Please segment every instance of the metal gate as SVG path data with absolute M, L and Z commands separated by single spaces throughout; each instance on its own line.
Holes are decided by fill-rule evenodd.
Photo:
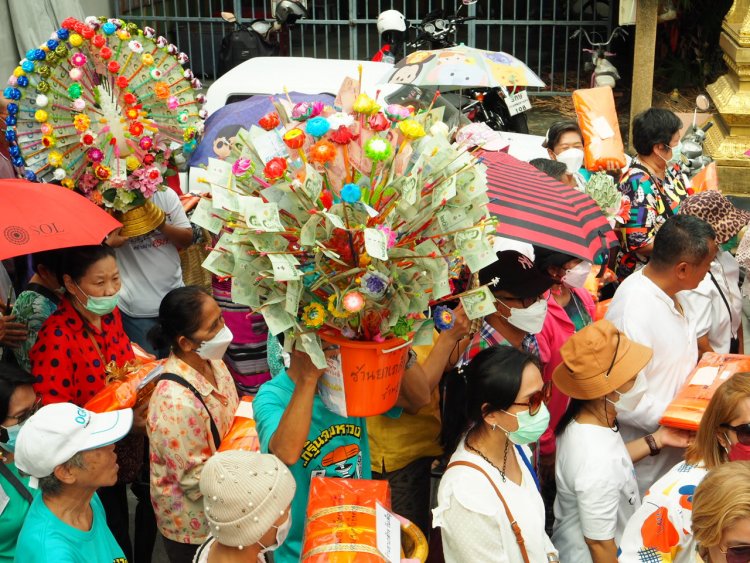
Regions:
M 456 40 L 474 47 L 508 52 L 526 62 L 547 83 L 547 88 L 534 93 L 541 95 L 559 94 L 586 85 L 589 79 L 582 67 L 588 56 L 582 53 L 581 39 L 570 40 L 570 36 L 579 28 L 606 34 L 612 30 L 617 3 L 610 0 L 481 0 L 468 8 L 469 14 L 477 17 L 458 31 Z M 416 22 L 433 10 L 445 9 L 448 14 L 456 12 L 455 0 L 307 0 L 310 17 L 281 34 L 282 51 L 287 55 L 321 58 L 370 59 L 380 46 L 376 25 L 377 16 L 381 11 L 392 8 L 400 10 L 410 22 Z M 217 60 L 221 39 L 232 28 L 220 19 L 221 10 L 232 11 L 246 21 L 258 18 L 271 18 L 273 0 L 114 0 L 116 16 L 134 22 L 140 26 L 151 25 L 190 56 L 190 65 L 195 74 L 210 80 L 217 78 Z

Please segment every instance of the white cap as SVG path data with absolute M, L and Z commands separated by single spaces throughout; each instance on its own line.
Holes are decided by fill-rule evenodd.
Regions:
M 117 442 L 130 431 L 133 420 L 133 410 L 127 409 L 97 414 L 70 403 L 59 403 L 44 406 L 26 421 L 20 430 L 15 447 L 15 463 L 18 469 L 24 473 L 38 479 L 51 475 L 56 467 L 66 462 L 79 452 L 103 447 Z

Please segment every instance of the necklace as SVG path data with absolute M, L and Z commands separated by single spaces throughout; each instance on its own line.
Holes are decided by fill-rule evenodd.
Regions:
M 591 408 L 588 405 L 584 406 L 582 410 L 586 411 L 594 417 L 598 421 L 604 426 L 610 429 L 614 432 L 619 432 L 619 424 L 616 417 L 614 418 L 612 426 L 609 423 L 608 412 L 606 409 L 606 398 L 604 398 L 605 404 L 605 415 L 603 419 L 600 414 L 601 413 L 595 411 Z
M 493 467 L 500 473 L 502 481 L 506 482 L 506 473 L 507 460 L 509 448 L 509 440 L 506 439 L 503 460 L 503 468 L 501 469 L 498 467 L 491 461 L 479 450 L 470 445 L 468 441 L 468 434 L 464 443 L 465 447 L 470 451 L 481 457 L 484 460 Z

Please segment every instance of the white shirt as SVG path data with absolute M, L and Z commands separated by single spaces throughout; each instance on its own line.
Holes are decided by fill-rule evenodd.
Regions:
M 696 325 L 696 332 L 698 337 L 702 337 L 707 334 L 712 348 L 716 353 L 728 353 L 730 348 L 730 339 L 737 336 L 741 321 L 742 307 L 742 300 L 739 284 L 739 264 L 732 254 L 726 251 L 720 251 L 712 263 L 710 272 L 695 290 L 680 292 L 680 298 L 685 307 L 685 313 Z M 711 273 L 721 289 L 721 293 L 712 280 Z M 730 321 L 729 307 L 732 311 Z
M 634 411 L 618 413 L 618 420 L 623 441 L 627 442 L 654 432 L 658 429 L 660 419 L 668 405 L 673 399 L 698 361 L 697 337 L 694 324 L 684 315 L 679 312 L 671 298 L 639 270 L 628 277 L 618 288 L 605 317 L 633 341 L 650 347 L 653 352 L 652 358 L 642 371 L 648 383 L 648 390 Z M 636 464 L 636 473 L 641 497 L 653 483 L 682 458 L 682 450 L 664 447 L 659 455 L 645 458 Z M 682 305 L 682 296 L 677 295 L 678 302 Z
M 592 559 L 584 537 L 593 540 L 613 540 L 619 545 L 626 523 L 641 503 L 633 464 L 620 434 L 609 428 L 588 424 L 580 424 L 573 419 L 557 439 L 557 453 L 555 467 L 557 494 L 554 505 L 555 523 L 552 540 L 559 553 L 561 562 L 591 563 Z
M 158 229 L 145 235 L 129 239 L 127 243 L 116 250 L 122 283 L 118 308 L 128 316 L 141 318 L 156 317 L 162 298 L 171 290 L 184 285 L 179 254 L 177 248 Z M 153 195 L 153 202 L 165 212 L 167 224 L 186 229 L 191 227 L 178 196 L 170 187 Z
M 441 527 L 442 542 L 446 563 L 465 563 L 470 561 L 500 563 L 523 563 L 522 556 L 502 503 L 485 476 L 474 468 L 458 466 L 446 471 L 441 480 L 438 492 L 438 506 L 433 511 L 433 527 Z M 515 447 L 511 445 L 509 455 L 515 455 L 522 474 L 522 483 L 518 485 L 509 480 L 503 481 L 499 471 L 479 456 L 466 450 L 462 440 L 450 461 L 467 461 L 479 466 L 486 471 L 502 494 L 514 518 L 520 527 L 530 562 L 547 562 L 547 553 L 557 553 L 544 530 L 545 516 L 543 501 L 532 476 Z

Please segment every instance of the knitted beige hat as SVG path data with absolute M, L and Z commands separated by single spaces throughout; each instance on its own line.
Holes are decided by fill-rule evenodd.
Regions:
M 274 455 L 234 450 L 214 454 L 205 464 L 200 479 L 200 489 L 203 496 L 205 513 L 210 527 L 210 532 L 220 544 L 233 547 L 254 546 L 274 524 L 290 505 L 296 489 L 294 478 L 286 466 Z

